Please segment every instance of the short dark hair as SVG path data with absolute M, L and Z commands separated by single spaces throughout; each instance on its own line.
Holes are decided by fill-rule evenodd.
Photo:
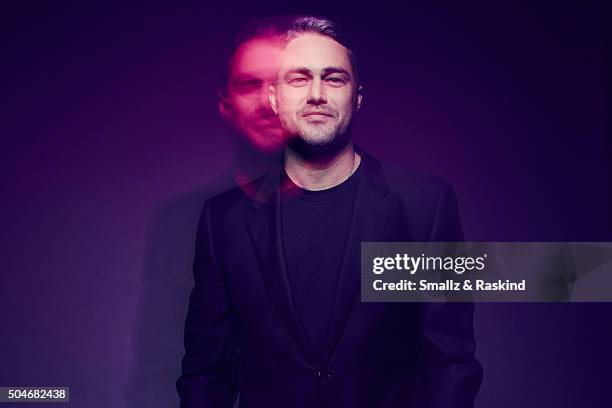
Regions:
M 353 70 L 355 83 L 359 83 L 358 78 L 358 61 L 354 51 L 352 41 L 339 24 L 322 17 L 308 16 L 282 15 L 256 20 L 246 24 L 235 36 L 233 47 L 227 58 L 229 72 L 233 59 L 240 46 L 252 40 L 263 38 L 277 39 L 287 42 L 304 33 L 313 33 L 329 37 L 343 46 L 347 49 L 350 62 Z
M 295 21 L 300 17 L 293 15 L 283 15 L 277 16 L 269 17 L 252 21 L 244 25 L 234 38 L 234 53 L 243 44 L 254 39 L 263 38 L 282 38 L 287 33 L 294 21 Z
M 235 55 L 240 47 L 247 42 L 258 39 L 277 39 L 281 41 L 288 31 L 291 25 L 298 17 L 294 15 L 284 15 L 265 18 L 252 21 L 244 25 L 234 37 L 232 47 L 226 57 L 227 67 L 226 75 L 228 75 L 231 69 Z M 226 77 L 226 84 L 228 78 Z
M 334 40 L 346 48 L 348 52 L 348 56 L 353 70 L 355 83 L 359 84 L 358 77 L 358 62 L 351 39 L 339 24 L 323 17 L 307 16 L 297 16 L 290 24 L 287 30 L 282 36 L 285 41 L 289 41 L 304 33 L 313 33 L 326 36 Z

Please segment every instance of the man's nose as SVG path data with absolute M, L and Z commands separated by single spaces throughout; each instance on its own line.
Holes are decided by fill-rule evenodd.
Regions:
M 269 110 L 269 112 L 273 112 L 270 103 L 269 92 L 269 88 L 265 86 L 262 86 L 258 91 L 257 97 L 257 101 L 258 109 L 263 112 L 268 113 Z
M 315 105 L 319 105 L 327 103 L 326 96 L 323 88 L 321 79 L 315 77 L 310 85 L 307 103 Z

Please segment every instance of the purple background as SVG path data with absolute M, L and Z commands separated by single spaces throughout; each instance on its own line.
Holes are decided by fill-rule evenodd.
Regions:
M 503 5 L 479 2 L 380 10 L 337 5 L 301 10 L 233 3 L 223 10 L 200 6 L 136 8 L 109 4 L 10 8 L 2 13 L 3 95 L 2 143 L 0 304 L 0 385 L 68 385 L 74 407 L 167 407 L 179 404 L 174 387 L 182 354 L 182 328 L 191 281 L 190 270 L 195 223 L 204 197 L 228 185 L 235 155 L 235 144 L 217 113 L 215 94 L 225 68 L 223 56 L 237 27 L 252 17 L 295 12 L 324 14 L 342 21 L 356 37 L 366 91 L 355 139 L 378 158 L 433 173 L 454 183 L 468 241 L 611 241 L 611 161 L 608 44 L 604 43 L 604 12 L 598 2 L 577 2 L 573 4 Z M 477 352 L 486 372 L 477 407 L 607 407 L 612 353 L 612 304 L 478 304 L 476 314 Z

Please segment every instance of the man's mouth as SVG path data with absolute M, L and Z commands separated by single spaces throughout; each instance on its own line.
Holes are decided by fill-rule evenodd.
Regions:
M 310 117 L 312 116 L 319 117 L 323 116 L 328 117 L 334 117 L 332 113 L 328 112 L 318 111 L 314 111 L 312 112 L 306 112 L 302 115 L 305 117 Z
M 274 121 L 260 121 L 256 123 L 255 122 L 255 127 L 267 129 L 270 128 L 280 127 L 280 125 L 278 122 Z

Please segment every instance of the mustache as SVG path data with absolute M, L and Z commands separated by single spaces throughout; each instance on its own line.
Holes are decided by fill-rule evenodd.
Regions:
M 307 107 L 303 108 L 299 111 L 299 115 L 302 116 L 306 116 L 314 114 L 320 114 L 336 118 L 338 114 L 337 110 L 330 106 L 329 107 L 325 107 L 321 106 L 323 107 L 312 108 L 314 107 Z

